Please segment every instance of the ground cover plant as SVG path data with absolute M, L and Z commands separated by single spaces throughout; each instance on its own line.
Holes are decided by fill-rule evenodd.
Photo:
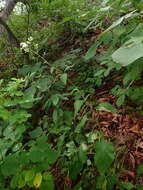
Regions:
M 1 10 L 0 19 L 0 135 L 0 190 L 15 190 L 19 189 L 28 190 L 127 190 L 143 190 L 143 117 L 143 85 L 142 81 L 143 59 L 143 26 L 142 22 L 143 10 L 143 0 L 104 0 L 100 1 L 82 0 L 11 0 L 0 1 Z

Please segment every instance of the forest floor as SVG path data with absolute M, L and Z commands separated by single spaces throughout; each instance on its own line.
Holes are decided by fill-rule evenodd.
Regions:
M 114 74 L 108 79 L 110 80 L 105 80 L 104 87 L 100 87 L 96 89 L 96 93 L 91 95 L 90 98 L 91 102 L 94 102 L 94 100 L 98 100 L 98 102 L 109 102 L 110 104 L 115 106 L 119 113 L 113 113 L 106 111 L 99 111 L 95 109 L 91 106 L 90 114 L 91 118 L 86 124 L 86 126 L 84 130 L 89 131 L 93 130 L 99 132 L 97 131 L 101 131 L 105 139 L 112 141 L 116 149 L 116 158 L 115 162 L 119 164 L 119 168 L 120 177 L 121 181 L 127 182 L 131 182 L 134 184 L 137 180 L 141 184 L 143 184 L 143 176 L 139 177 L 137 174 L 137 167 L 143 163 L 143 116 L 138 112 L 133 110 L 138 106 L 135 102 L 128 100 L 125 106 L 117 107 L 116 105 L 117 97 L 111 94 L 110 90 L 113 88 L 116 83 L 115 81 L 120 81 L 122 80 L 121 76 L 116 73 L 112 73 Z M 98 37 L 97 37 L 102 31 L 98 28 L 97 30 L 91 31 L 82 38 L 74 38 L 70 41 L 67 40 L 67 43 L 63 49 L 59 54 L 65 54 L 74 49 L 78 48 L 82 48 L 82 51 L 78 55 L 79 58 L 83 56 L 87 51 L 92 44 L 95 43 Z M 56 166 L 52 169 L 55 176 L 57 176 L 57 184 L 61 183 L 64 177 L 64 181 L 67 181 L 67 186 L 73 184 L 67 176 L 59 176 Z M 103 53 L 108 47 L 100 45 L 96 52 L 99 55 Z M 67 74 L 70 76 L 70 81 L 74 81 L 78 75 L 72 71 Z M 84 114 L 87 110 L 81 110 L 80 114 Z M 92 62 L 87 64 L 95 65 Z M 67 36 L 65 34 L 65 38 L 68 38 L 68 33 Z

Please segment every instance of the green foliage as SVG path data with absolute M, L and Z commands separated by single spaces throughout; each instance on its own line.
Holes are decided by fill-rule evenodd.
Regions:
M 96 152 L 95 157 L 95 161 L 98 169 L 101 174 L 101 175 L 108 171 L 109 168 L 115 157 L 114 150 L 114 148 L 112 144 L 104 141 L 100 141 L 102 142 L 97 142 L 95 146 Z
M 126 66 L 134 62 L 138 59 L 142 57 L 143 57 L 142 51 L 141 50 L 143 46 L 142 42 L 143 38 L 141 37 L 133 37 L 132 39 L 128 41 L 120 48 L 115 52 L 114 53 L 112 56 L 113 60 L 118 63 L 123 64 L 121 65 Z
M 116 108 L 109 103 L 107 102 L 103 102 L 99 104 L 96 109 L 101 111 L 105 111 L 109 112 L 116 113 L 118 112 Z
M 20 48 L 9 48 L 4 39 L 0 48 L 2 53 L 2 58 L 6 56 L 8 51 L 13 61 L 8 62 L 9 65 L 14 65 L 12 72 L 8 70 L 4 73 L 0 74 L 0 151 L 0 189 L 5 190 L 14 190 L 21 189 L 25 190 L 34 189 L 44 190 L 65 189 L 75 190 L 94 189 L 104 190 L 143 189 L 138 182 L 134 185 L 129 182 L 123 182 L 120 178 L 120 164 L 116 158 L 116 149 L 113 145 L 113 143 L 103 139 L 103 135 L 98 129 L 98 117 L 93 125 L 91 115 L 96 110 L 100 112 L 111 112 L 115 114 L 119 113 L 118 108 L 131 102 L 142 105 L 143 101 L 142 72 L 143 67 L 142 60 L 143 55 L 142 51 L 143 33 L 142 14 L 138 11 L 142 9 L 142 1 L 133 1 L 123 0 L 115 1 L 111 0 L 107 1 L 65 0 L 31 0 L 28 6 L 23 8 L 19 14 L 13 13 L 11 19 L 8 23 L 21 42 Z M 102 101 L 102 94 L 105 91 L 117 97 L 115 102 Z M 22 56 L 23 52 L 29 55 L 29 63 L 27 64 Z M 138 178 L 143 172 L 142 165 L 137 168 Z M 89 38 L 91 35 L 96 36 L 96 39 Z M 15 57 L 11 54 L 15 53 Z

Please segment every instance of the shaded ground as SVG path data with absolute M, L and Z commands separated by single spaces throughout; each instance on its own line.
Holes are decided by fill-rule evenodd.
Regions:
M 143 116 L 135 111 L 134 111 L 134 105 L 130 105 L 131 103 L 130 101 L 127 105 L 119 108 L 117 108 L 119 113 L 114 113 L 103 111 L 98 111 L 94 108 L 90 110 L 91 114 L 91 120 L 88 121 L 85 130 L 102 131 L 105 138 L 113 142 L 116 149 L 116 162 L 119 162 L 119 168 L 117 166 L 117 170 L 119 169 L 119 173 L 121 181 L 127 182 L 131 182 L 137 184 L 143 184 L 143 177 L 138 177 L 137 173 L 137 169 L 140 164 L 143 164 Z M 116 102 L 117 98 L 109 93 L 112 87 L 115 83 L 113 79 L 109 86 L 105 83 L 103 89 L 97 88 L 97 94 L 93 95 L 92 99 L 96 99 L 100 102 L 109 102 L 116 107 Z M 78 39 L 71 43 L 69 49 L 73 49 L 77 48 L 84 47 L 84 49 L 79 55 L 79 57 L 85 54 L 88 49 L 92 43 L 96 42 L 97 38 L 95 37 L 100 33 L 100 29 L 96 32 L 91 32 L 91 36 L 85 37 L 85 42 Z M 57 180 L 57 184 L 61 184 L 61 190 L 63 186 L 72 187 L 72 182 L 66 174 L 60 175 L 60 171 L 58 169 L 58 163 L 52 168 L 52 172 L 53 172 Z M 72 71 L 68 73 L 72 82 L 78 75 Z M 98 54 L 102 53 L 107 47 L 100 46 L 97 51 Z M 115 76 L 117 80 L 123 80 L 118 74 Z M 81 112 L 85 112 L 85 110 L 81 110 Z M 64 54 L 67 51 L 63 50 Z

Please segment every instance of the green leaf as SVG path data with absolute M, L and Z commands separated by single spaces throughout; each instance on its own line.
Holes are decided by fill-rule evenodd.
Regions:
M 52 174 L 48 172 L 45 172 L 43 175 L 43 179 L 47 182 L 46 187 L 48 190 L 54 190 L 54 179 Z
M 42 78 L 44 79 L 40 79 L 38 85 L 37 83 L 37 87 L 41 90 L 39 91 L 43 92 L 48 90 L 50 85 L 51 85 L 51 79 L 49 78 Z
M 58 156 L 57 152 L 51 149 L 49 149 L 45 151 L 46 156 L 47 154 L 47 159 L 50 164 L 54 164 L 56 161 Z
M 108 102 L 103 102 L 99 104 L 96 108 L 97 110 L 111 112 L 116 113 L 119 111 L 117 109 Z
M 96 188 L 99 189 L 107 189 L 105 188 L 107 184 L 107 180 L 105 176 L 103 175 L 101 176 L 97 176 L 96 181 Z
M 143 165 L 140 165 L 137 170 L 137 174 L 139 175 L 143 174 Z
M 25 176 L 24 177 L 26 182 L 31 181 L 34 177 L 34 170 L 27 170 L 29 171 L 25 171 Z
M 87 157 L 86 152 L 88 148 L 87 149 L 87 144 L 86 146 L 83 142 L 82 144 L 79 148 L 78 154 L 79 158 L 79 159 L 81 162 L 83 164 L 87 162 Z
M 133 0 L 131 1 L 133 6 L 137 9 L 139 10 L 143 10 L 143 0 Z
M 29 159 L 34 163 L 39 162 L 43 162 L 48 161 L 49 164 L 53 164 L 56 160 L 58 156 L 57 152 L 50 148 L 49 144 L 46 142 L 37 142 L 37 143 L 36 147 L 32 148 L 31 152 L 30 150 Z
M 18 172 L 19 168 L 19 163 L 18 159 L 15 155 L 12 155 L 8 156 L 5 160 L 4 164 L 1 166 L 1 170 L 4 176 L 9 176 L 13 175 Z
M 95 146 L 96 153 L 94 158 L 95 160 L 96 166 L 98 170 L 100 173 L 101 174 L 105 174 L 103 173 L 107 172 L 113 161 L 115 157 L 115 155 L 114 148 L 111 142 L 101 141 L 102 142 L 97 142 Z
M 31 189 L 34 185 L 33 184 L 33 180 L 29 181 L 28 180 L 27 184 Z
M 29 87 L 27 90 L 26 88 L 25 94 L 32 99 L 33 98 L 34 98 L 36 91 L 36 87 L 34 86 Z
M 53 112 L 53 113 L 52 117 L 55 124 L 59 123 L 58 122 L 58 112 L 56 108 Z
M 2 120 L 7 120 L 8 119 L 10 114 L 8 110 L 5 109 L 0 107 L 0 118 L 4 119 Z
M 29 131 L 29 135 L 33 138 L 36 138 L 42 135 L 43 131 L 42 128 L 38 127 L 36 129 L 30 132 Z
M 61 75 L 60 78 L 60 79 L 64 84 L 65 86 L 67 83 L 67 73 L 65 73 Z
M 97 42 L 91 46 L 84 57 L 85 60 L 88 60 L 92 58 L 92 56 L 93 58 L 96 53 L 96 51 L 98 47 L 101 43 L 101 41 L 99 41 Z
M 41 173 L 37 173 L 34 179 L 33 184 L 36 188 L 39 188 L 41 184 L 42 180 L 42 174 Z
M 124 94 L 122 95 L 118 98 L 116 102 L 117 106 L 122 106 L 124 104 L 125 100 L 125 96 L 126 97 Z
M 137 11 L 135 10 L 131 12 L 126 14 L 127 15 L 125 15 L 121 17 L 117 20 L 108 28 L 102 33 L 101 32 L 101 36 L 107 32 L 111 31 L 113 29 L 121 24 L 124 20 L 125 19 L 127 19 L 133 16 L 135 15 L 133 14 Z
M 143 67 L 142 61 L 143 63 L 143 58 L 142 58 L 138 60 L 133 64 L 131 65 L 126 75 L 124 76 L 123 81 L 124 86 L 128 86 L 130 82 L 137 80 L 141 79 L 140 78 Z
M 130 190 L 134 188 L 134 185 L 132 183 L 128 182 L 124 183 L 121 183 L 120 186 L 121 187 L 125 189 Z
M 83 128 L 87 120 L 88 120 L 87 115 L 84 115 L 80 122 L 79 123 L 76 127 L 75 131 L 76 133 L 80 133 L 82 128 Z
M 74 111 L 74 115 L 75 117 L 80 110 L 82 105 L 83 105 L 84 101 L 82 100 L 76 100 L 74 103 L 74 107 L 75 113 Z
M 79 175 L 83 167 L 83 165 L 81 161 L 76 157 L 75 157 L 71 164 L 70 168 L 69 169 L 69 174 L 71 179 L 76 180 L 78 175 Z
M 121 47 L 112 54 L 112 58 L 114 62 L 121 64 L 122 66 L 126 66 L 134 62 L 138 59 L 142 57 L 143 57 L 143 50 L 142 52 L 143 46 L 143 37 L 133 37 L 132 39 L 128 41 Z
M 59 101 L 59 97 L 58 94 L 54 94 L 56 95 L 52 95 L 51 100 L 54 106 L 56 106 L 57 105 Z
M 14 189 L 18 186 L 19 176 L 15 175 L 12 179 L 10 183 L 11 190 L 12 189 Z
M 23 176 L 21 176 L 18 183 L 18 188 L 23 188 L 26 184 L 25 180 L 21 177 Z
M 39 150 L 35 149 L 35 150 L 30 151 L 29 158 L 33 163 L 40 162 L 42 162 L 44 158 L 43 159 L 43 155 L 44 153 Z

